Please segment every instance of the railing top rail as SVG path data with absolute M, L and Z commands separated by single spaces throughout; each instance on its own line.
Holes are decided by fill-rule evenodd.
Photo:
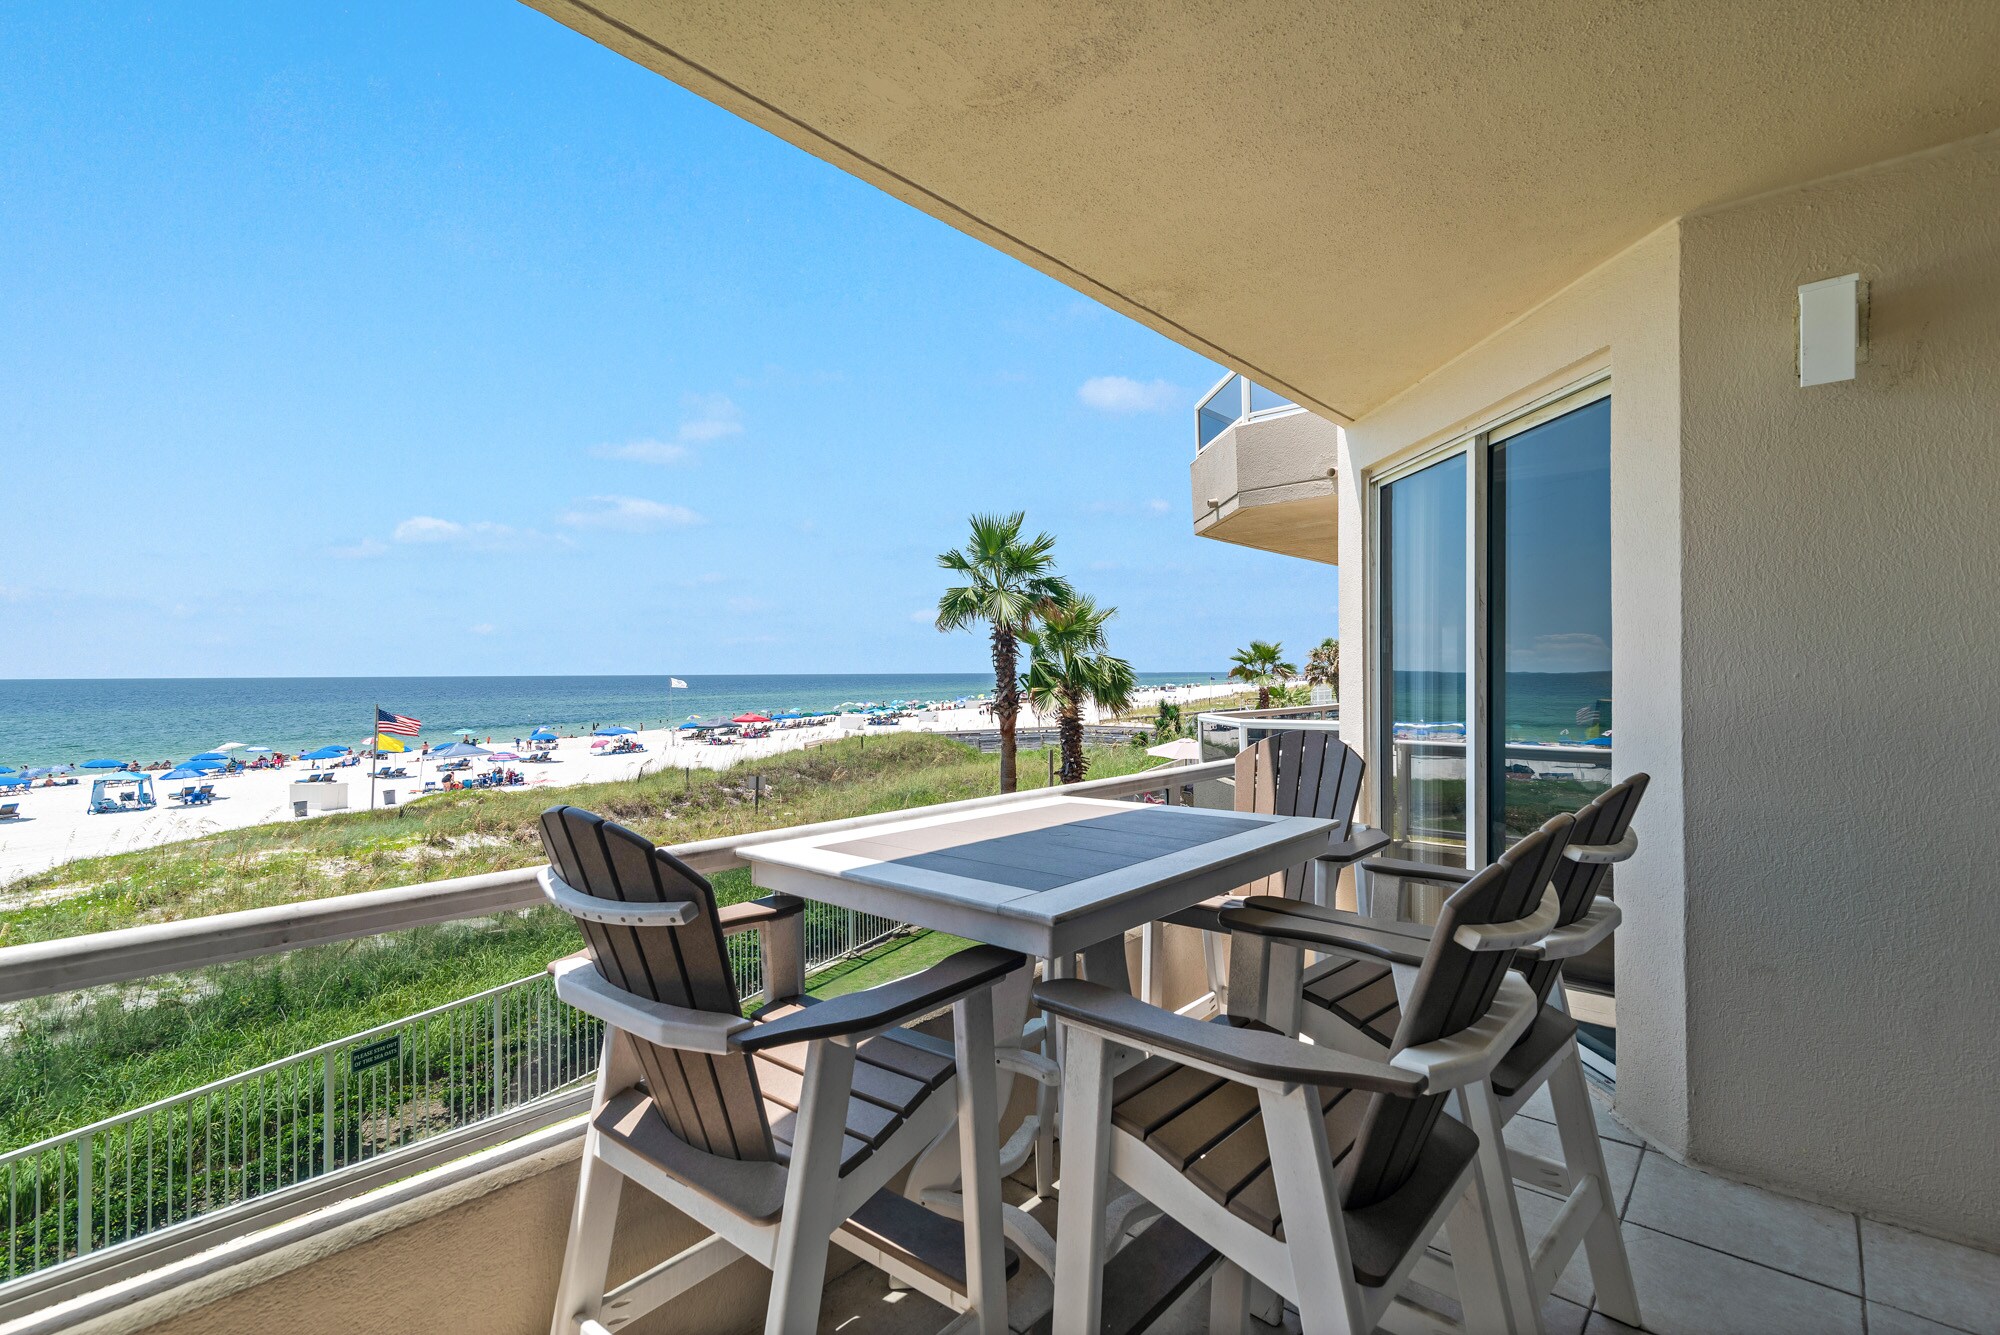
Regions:
M 1282 718 L 1297 718 L 1309 715 L 1337 714 L 1339 709 L 1338 702 L 1326 704 L 1314 704 L 1256 709 L 1209 711 L 1198 714 L 1198 719 L 1231 722 L 1254 722 Z
M 537 866 L 50 940 L 0 949 L 0 1004 L 225 963 L 413 927 L 476 918 L 541 904 Z M 928 813 L 978 809 L 1058 794 L 1100 797 L 1131 796 L 1168 786 L 1233 773 L 1233 760 L 1194 764 L 1174 763 L 1134 774 L 1009 794 L 997 794 L 921 808 Z M 704 874 L 744 865 L 739 850 L 766 842 L 857 829 L 909 817 L 910 809 L 754 832 L 672 846 L 674 854 Z

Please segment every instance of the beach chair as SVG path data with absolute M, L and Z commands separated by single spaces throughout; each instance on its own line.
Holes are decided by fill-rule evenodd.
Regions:
M 1035 1000 L 1067 1033 L 1054 1335 L 1098 1331 L 1105 1246 L 1104 1206 L 1109 1178 L 1135 1190 L 1223 1258 L 1211 1280 L 1210 1331 L 1244 1332 L 1252 1280 L 1296 1305 L 1305 1335 L 1357 1335 L 1377 1328 L 1494 1332 L 1520 1330 L 1500 1282 L 1498 1229 L 1514 1210 L 1477 1169 L 1478 1137 L 1441 1107 L 1450 1092 L 1484 1079 L 1533 1022 L 1536 1006 L 1525 980 L 1509 970 L 1514 948 L 1547 933 L 1555 914 L 1542 892 L 1572 822 L 1564 815 L 1450 896 L 1411 993 L 1404 1020 L 1386 1049 L 1357 1052 L 1297 1040 L 1301 966 L 1311 935 L 1295 935 L 1287 911 L 1301 902 L 1264 896 L 1276 909 L 1226 908 L 1232 982 L 1227 1023 L 1198 1021 L 1081 980 L 1058 980 L 1037 986 Z M 1399 1295 L 1422 1267 L 1452 1274 L 1464 1321 L 1458 1326 Z M 1451 1264 L 1428 1257 L 1427 1243 L 1442 1225 L 1450 1232 Z M 1113 1049 L 1137 1049 L 1147 1059 L 1113 1077 Z
M 1222 910 L 1254 894 L 1325 903 L 1341 867 L 1380 849 L 1388 839 L 1376 831 L 1354 839 L 1353 819 L 1365 768 L 1363 759 L 1337 737 L 1320 730 L 1278 731 L 1238 753 L 1235 766 L 1235 810 L 1265 814 L 1312 817 L 1336 822 L 1326 852 L 1224 896 L 1218 896 L 1164 918 L 1167 923 L 1201 929 L 1208 995 L 1184 1009 L 1205 1015 L 1227 1007 L 1226 938 L 1218 918 Z
M 993 986 L 1026 964 L 1023 955 L 989 946 L 970 947 L 912 976 L 815 1005 L 803 996 L 803 900 L 781 895 L 719 909 L 707 880 L 631 831 L 577 808 L 559 805 L 543 814 L 539 830 L 551 864 L 540 875 L 545 896 L 578 921 L 588 948 L 551 966 L 560 998 L 606 1022 L 606 1038 L 552 1325 L 553 1335 L 607 1335 L 746 1254 L 773 1272 L 765 1329 L 773 1335 L 816 1329 L 830 1240 L 957 1312 L 972 1312 L 981 1335 L 1006 1333 L 1005 1259 L 1000 1222 Z M 638 1183 L 713 1232 L 708 1237 L 607 1293 L 606 1280 L 621 1187 Z M 954 1124 L 958 1128 L 964 1226 L 888 1190 L 888 1183 Z M 770 1003 L 753 1020 L 744 1018 L 724 938 L 749 929 L 758 931 Z M 947 1042 L 897 1026 L 950 1007 L 955 1038 Z
M 19 802 L 8 802 L 0 804 L 0 820 L 12 820 L 20 818 Z
M 1608 941 L 1621 918 L 1616 902 L 1601 894 L 1612 865 L 1629 859 L 1638 849 L 1632 822 L 1650 780 L 1643 772 L 1612 786 L 1579 811 L 1549 883 L 1558 911 L 1548 935 L 1516 952 L 1514 966 L 1525 980 L 1538 1008 L 1533 1024 L 1482 1085 L 1464 1090 L 1465 1116 L 1482 1139 L 1482 1171 L 1495 1179 L 1506 1176 L 1565 1198 L 1556 1227 L 1531 1246 L 1518 1225 L 1503 1234 L 1502 1270 L 1517 1309 L 1537 1312 L 1579 1244 L 1585 1249 L 1600 1311 L 1631 1326 L 1641 1325 L 1630 1267 L 1618 1225 L 1616 1200 L 1602 1154 L 1576 1036 L 1561 984 L 1564 964 Z M 1311 1037 L 1351 1047 L 1356 1036 L 1379 1047 L 1390 1042 L 1409 1003 L 1404 999 L 1427 942 L 1397 933 L 1372 931 L 1348 917 L 1255 899 L 1247 907 L 1316 920 L 1312 927 L 1294 921 L 1293 930 L 1307 932 L 1335 957 L 1305 975 L 1302 1027 Z M 1560 1162 L 1505 1148 L 1502 1129 L 1542 1088 L 1548 1088 L 1562 1154 Z M 1364 873 L 1462 886 L 1475 877 L 1470 870 L 1383 859 L 1362 863 Z

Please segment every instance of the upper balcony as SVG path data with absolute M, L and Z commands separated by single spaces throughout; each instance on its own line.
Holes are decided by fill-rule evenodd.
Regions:
M 1191 468 L 1194 528 L 1197 535 L 1330 564 L 1337 563 L 1337 427 L 1242 376 L 1232 373 L 1196 405 L 1197 454 Z

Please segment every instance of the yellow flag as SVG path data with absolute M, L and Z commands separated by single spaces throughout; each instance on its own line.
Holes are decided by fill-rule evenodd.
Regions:
M 377 733 L 375 740 L 375 748 L 378 752 L 387 753 L 404 753 L 408 748 L 404 740 L 396 736 Z

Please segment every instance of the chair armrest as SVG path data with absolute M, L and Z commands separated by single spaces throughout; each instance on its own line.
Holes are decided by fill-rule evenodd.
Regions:
M 725 936 L 800 915 L 804 909 L 805 901 L 797 896 L 780 893 L 774 893 L 758 899 L 743 901 L 718 908 L 716 915 L 718 925 Z
M 1353 832 L 1348 839 L 1331 847 L 1328 852 L 1319 855 L 1318 860 L 1330 862 L 1345 866 L 1365 858 L 1392 842 L 1386 831 L 1373 828 L 1361 828 Z
M 685 901 L 647 902 L 628 902 L 604 899 L 584 893 L 567 884 L 551 867 L 544 867 L 536 874 L 544 897 L 557 908 L 577 919 L 605 924 L 639 927 L 680 926 L 693 922 L 700 913 L 695 903 Z
M 1561 960 L 1585 953 L 1605 940 L 1622 920 L 1622 911 L 1614 900 L 1600 896 L 1594 900 L 1590 909 L 1576 922 L 1549 932 L 1534 948 L 1535 954 L 1544 959 Z
M 1406 879 L 1426 880 L 1455 885 L 1462 885 L 1478 873 L 1474 869 L 1392 858 L 1370 858 L 1361 863 L 1361 869 L 1372 874 L 1391 875 Z
M 1310 1045 L 1274 1032 L 1207 1023 L 1155 1007 L 1117 990 L 1075 979 L 1058 979 L 1037 985 L 1034 994 L 1037 1005 L 1070 1023 L 1165 1054 L 1224 1077 L 1265 1084 L 1331 1086 L 1411 1097 L 1425 1092 L 1423 1076 L 1322 1046 Z
M 1335 950 L 1366 955 L 1395 964 L 1421 964 L 1427 939 L 1371 930 L 1357 925 L 1347 913 L 1308 903 L 1271 896 L 1252 896 L 1239 907 L 1225 908 L 1219 915 L 1223 927 L 1232 932 L 1240 931 L 1316 950 Z
M 1579 863 L 1615 863 L 1627 860 L 1638 850 L 1638 838 L 1636 829 L 1628 829 L 1624 836 L 1615 843 L 1604 845 L 1570 844 L 1565 847 L 1563 857 Z
M 963 950 L 920 972 L 898 980 L 816 1004 L 771 1022 L 761 1023 L 736 1040 L 736 1048 L 747 1051 L 814 1040 L 871 1034 L 891 1027 L 905 1019 L 930 1013 L 980 988 L 988 987 L 1027 963 L 1023 954 L 984 944 Z
M 1424 1077 L 1432 1093 L 1453 1089 L 1485 1079 L 1523 1036 L 1539 1014 L 1540 1004 L 1524 979 L 1510 970 L 1504 977 L 1492 1003 L 1479 1021 L 1446 1038 L 1402 1049 L 1389 1057 L 1389 1065 Z
M 559 999 L 625 1033 L 666 1048 L 723 1055 L 734 1049 L 734 1037 L 753 1023 L 738 1015 L 694 1010 L 638 997 L 608 982 L 586 954 L 568 956 L 550 965 Z

